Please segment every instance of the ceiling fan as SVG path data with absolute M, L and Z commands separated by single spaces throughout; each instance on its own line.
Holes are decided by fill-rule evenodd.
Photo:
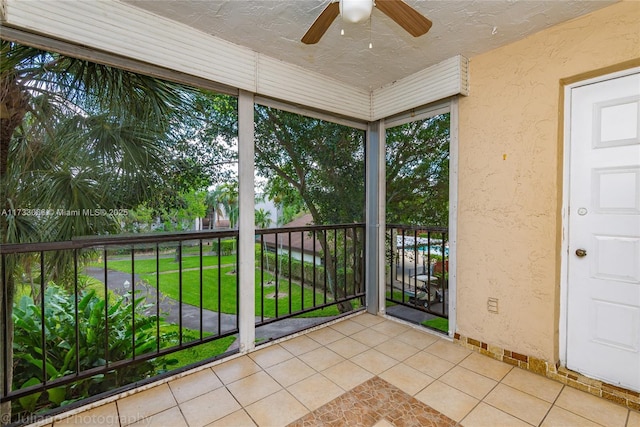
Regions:
M 301 40 L 304 44 L 314 44 L 319 41 L 338 15 L 342 15 L 343 20 L 350 22 L 361 22 L 368 19 L 374 6 L 393 20 L 413 36 L 418 37 L 428 32 L 432 25 L 432 22 L 407 4 L 400 0 L 365 0 L 338 0 L 329 4 L 321 13 L 304 35 Z

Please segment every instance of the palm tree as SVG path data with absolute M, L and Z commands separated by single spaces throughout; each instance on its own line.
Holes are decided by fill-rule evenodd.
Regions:
M 238 182 L 236 181 L 224 183 L 220 187 L 220 202 L 230 222 L 230 228 L 235 228 L 238 220 L 239 211 L 238 200 Z
M 261 228 L 268 228 L 271 224 L 271 212 L 260 208 L 255 211 L 255 223 L 256 227 Z
M 224 215 L 224 213 L 221 201 L 223 192 L 221 186 L 217 186 L 212 190 L 208 192 L 206 200 L 207 205 L 207 209 L 209 213 L 209 230 L 215 227 L 218 219 Z
M 19 243 L 52 240 L 68 240 L 75 236 L 117 231 L 120 224 L 117 216 L 70 214 L 86 209 L 132 208 L 166 184 L 167 173 L 171 170 L 167 154 L 170 138 L 171 125 L 182 112 L 183 101 L 188 92 L 185 88 L 149 77 L 1 40 L 0 45 L 0 208 L 9 214 L 0 216 L 0 243 Z M 14 272 L 20 260 L 7 255 L 3 279 L 7 302 L 0 291 L 0 310 L 6 306 L 8 313 L 0 313 L 0 327 L 7 331 L 8 349 L 12 349 L 13 333 L 12 311 L 15 281 Z M 46 266 L 49 280 L 61 279 L 71 265 L 69 253 L 59 252 L 48 258 Z M 0 370 L 0 385 L 6 379 L 11 390 L 12 372 L 12 353 L 3 349 L 0 353 L 0 366 L 9 366 L 8 371 Z M 0 418 L 4 424 L 10 418 L 10 402 L 0 405 Z M 26 216 L 13 214 L 18 209 L 40 209 L 41 215 Z

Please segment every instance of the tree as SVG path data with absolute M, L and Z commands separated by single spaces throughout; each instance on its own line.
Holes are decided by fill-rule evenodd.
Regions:
M 261 228 L 268 228 L 271 224 L 271 212 L 265 210 L 261 208 L 255 211 L 255 223 L 256 227 Z
M 221 217 L 227 215 L 230 222 L 230 228 L 234 228 L 238 219 L 238 182 L 235 180 L 230 182 L 226 182 L 217 186 L 208 193 L 206 200 L 208 210 L 213 218 L 214 222 Z
M 256 106 L 255 138 L 256 168 L 260 174 L 268 179 L 267 193 L 276 194 L 283 204 L 300 198 L 313 218 L 314 224 L 330 224 L 362 222 L 364 218 L 364 133 L 359 130 L 266 107 Z M 328 280 L 334 296 L 338 299 L 346 296 L 346 290 L 337 287 L 336 261 L 331 254 L 331 236 L 319 231 L 318 239 L 326 258 L 325 269 L 328 273 Z M 339 310 L 344 313 L 352 308 L 349 302 L 338 303 Z M 350 238 L 357 244 L 357 235 Z
M 233 102 L 218 108 L 216 98 L 180 85 L 2 40 L 0 44 L 0 211 L 0 243 L 20 243 L 70 239 L 75 236 L 117 232 L 121 226 L 118 213 L 147 201 L 151 208 L 165 205 L 183 191 L 206 185 L 207 164 L 202 155 L 185 154 L 184 147 L 194 147 L 195 153 L 202 154 L 206 145 L 219 142 L 210 138 L 233 133 Z M 0 292 L 0 306 L 12 311 L 15 282 L 14 274 L 21 260 L 7 255 L 2 284 L 8 298 L 2 302 L 4 292 Z M 59 252 L 47 258 L 48 279 L 64 283 L 65 271 L 69 271 L 71 253 Z M 200 139 L 192 127 L 209 120 L 215 110 L 217 117 L 228 116 L 228 121 L 217 127 L 205 128 Z M 12 349 L 13 333 L 12 313 L 0 313 L 1 326 L 8 334 L 8 347 Z M 11 386 L 13 362 L 7 359 L 8 371 L 0 371 L 0 383 L 6 378 Z M 84 215 L 82 209 L 106 209 L 106 214 Z M 1 414 L 10 413 L 9 404 L 0 406 Z M 36 213 L 28 216 L 19 214 L 18 209 Z M 0 354 L 0 366 L 5 355 L 11 359 L 11 352 Z M 189 105 L 201 105 L 194 109 Z
M 163 231 L 182 231 L 191 230 L 194 225 L 194 221 L 205 216 L 207 211 L 207 206 L 206 201 L 207 193 L 203 191 L 192 190 L 178 194 L 177 202 L 174 206 L 162 209 L 159 209 L 159 215 L 164 227 Z
M 444 226 L 448 225 L 449 173 L 449 114 L 445 114 L 387 129 L 386 142 L 386 222 L 394 224 L 414 224 Z
M 225 213 L 228 217 L 230 224 L 230 228 L 235 228 L 239 217 L 239 210 L 238 201 L 239 193 L 237 181 L 232 181 L 220 185 L 219 189 L 220 193 L 219 197 L 219 201 L 222 206 Z

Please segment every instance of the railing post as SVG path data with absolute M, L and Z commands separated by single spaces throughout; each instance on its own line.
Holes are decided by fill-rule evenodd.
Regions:
M 385 199 L 386 182 L 385 175 L 385 140 L 384 121 L 380 121 L 369 123 L 366 141 L 366 236 L 365 260 L 366 270 L 365 276 L 367 311 L 373 314 L 384 313 L 385 302 L 384 267 Z
M 239 346 L 240 352 L 249 352 L 255 347 L 255 223 L 254 164 L 254 98 L 252 93 L 241 90 L 239 94 L 238 105 L 238 147 L 239 169 L 239 239 L 237 255 L 239 262 L 238 274 L 239 298 Z

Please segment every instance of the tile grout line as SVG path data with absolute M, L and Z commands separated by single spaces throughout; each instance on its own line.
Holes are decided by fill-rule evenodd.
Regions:
M 547 417 L 548 417 L 551 411 L 556 405 L 556 403 L 566 386 L 566 385 L 563 384 L 553 401 L 549 409 L 539 424 L 540 425 L 542 425 Z
M 177 407 L 185 423 L 188 427 L 191 427 L 182 408 L 180 403 L 178 401 L 174 394 L 174 399 L 175 399 L 177 403 Z M 169 385 L 169 388 L 173 395 L 173 391 Z
M 218 378 L 221 382 L 226 390 L 231 396 L 238 404 L 242 410 L 243 410 L 256 426 L 260 427 L 256 421 L 246 409 L 244 405 L 241 404 L 233 393 L 228 388 L 228 384 L 223 383 L 225 382 L 214 372 L 214 373 Z M 261 365 L 257 363 L 247 354 L 245 356 L 259 367 L 261 371 L 264 371 Z M 228 383 L 230 384 L 258 373 L 259 372 L 254 373 L 246 376 L 235 381 Z M 218 419 L 213 421 L 214 422 L 218 421 L 226 416 L 231 414 L 226 415 Z M 268 373 L 264 372 L 268 375 Z M 256 403 L 258 401 L 252 403 Z M 191 427 L 193 426 L 188 426 Z
M 484 398 L 490 394 L 501 382 L 502 381 L 497 381 L 495 385 L 486 393 L 482 399 L 478 399 L 478 401 L 471 409 L 456 425 L 458 426 L 462 426 L 462 421 L 464 421 L 480 404 L 484 402 Z M 457 364 L 453 366 L 455 367 L 460 366 L 460 362 L 461 363 L 473 354 L 474 353 L 470 353 Z M 469 370 L 472 372 L 476 373 L 477 372 Z M 505 374 L 505 378 L 506 376 L 508 374 Z M 444 373 L 442 376 L 445 375 Z

